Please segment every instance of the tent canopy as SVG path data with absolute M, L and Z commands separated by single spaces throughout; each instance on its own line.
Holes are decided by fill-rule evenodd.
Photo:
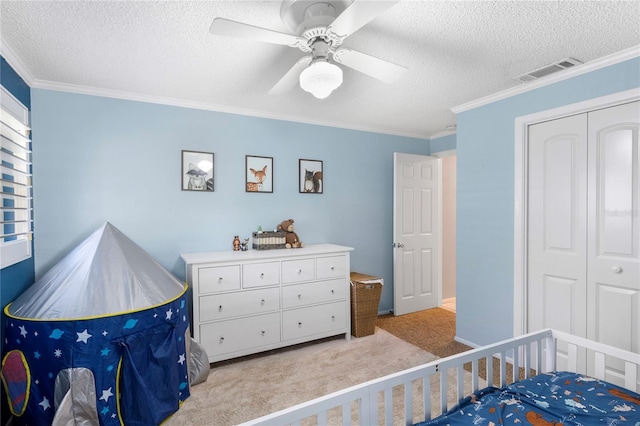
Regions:
M 82 318 L 109 315 L 142 309 L 162 304 L 179 296 L 184 290 L 185 285 L 168 272 L 141 248 L 111 224 L 107 222 L 80 244 L 8 306 L 8 312 L 15 317 L 45 319 Z

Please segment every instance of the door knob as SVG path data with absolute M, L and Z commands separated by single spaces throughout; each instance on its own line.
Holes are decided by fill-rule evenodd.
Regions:
M 393 243 L 393 247 L 396 248 L 403 248 L 404 246 L 404 244 L 402 243 Z
M 618 273 L 617 274 L 622 272 L 623 271 L 621 267 L 619 266 L 612 266 L 612 268 L 611 268 L 614 273 Z

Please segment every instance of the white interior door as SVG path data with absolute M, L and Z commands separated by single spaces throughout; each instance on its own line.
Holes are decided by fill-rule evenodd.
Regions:
M 588 257 L 587 266 L 588 338 L 640 354 L 640 158 L 638 136 L 640 121 L 640 101 L 589 113 L 589 138 L 588 155 L 589 171 L 588 218 Z M 613 382 L 622 366 L 608 365 L 610 378 Z
M 587 149 L 587 116 L 583 114 L 529 126 L 528 233 L 528 332 L 550 327 L 586 338 L 586 265 Z
M 640 123 L 640 102 L 626 104 L 530 126 L 529 135 L 527 306 L 527 331 L 548 327 L 552 327 L 635 352 L 640 352 L 640 182 L 638 134 Z M 617 383 L 617 366 L 608 363 L 608 379 Z
M 394 314 L 399 315 L 440 306 L 441 302 L 440 288 L 441 284 L 441 242 L 440 238 L 441 218 L 439 214 L 441 190 L 441 160 L 435 157 L 398 153 L 394 153 L 394 230 L 393 234 L 394 248 Z

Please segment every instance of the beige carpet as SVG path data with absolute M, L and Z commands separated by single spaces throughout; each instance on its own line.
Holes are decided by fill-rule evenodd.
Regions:
M 213 425 L 220 426 L 237 424 L 343 388 L 434 360 L 435 356 L 392 335 L 377 327 L 375 334 L 347 341 L 343 339 L 331 339 L 311 344 L 300 345 L 295 348 L 268 352 L 264 355 L 242 358 L 235 361 L 214 364 L 207 381 L 192 388 L 190 398 L 186 400 L 181 409 L 168 420 L 164 425 Z

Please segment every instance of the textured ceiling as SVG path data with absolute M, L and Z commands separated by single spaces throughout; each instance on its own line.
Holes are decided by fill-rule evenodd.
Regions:
M 409 70 L 401 81 L 388 85 L 344 66 L 344 84 L 329 97 L 320 101 L 297 87 L 283 95 L 268 95 L 268 91 L 303 54 L 296 48 L 211 35 L 208 30 L 214 17 L 222 17 L 282 32 L 287 32 L 280 18 L 281 1 L 1 1 L 1 52 L 32 86 L 178 104 L 237 113 L 425 138 L 437 134 L 456 121 L 450 108 L 521 84 L 511 78 L 568 57 L 587 62 L 640 45 L 640 1 L 402 1 L 347 38 L 342 45 L 405 66 Z

